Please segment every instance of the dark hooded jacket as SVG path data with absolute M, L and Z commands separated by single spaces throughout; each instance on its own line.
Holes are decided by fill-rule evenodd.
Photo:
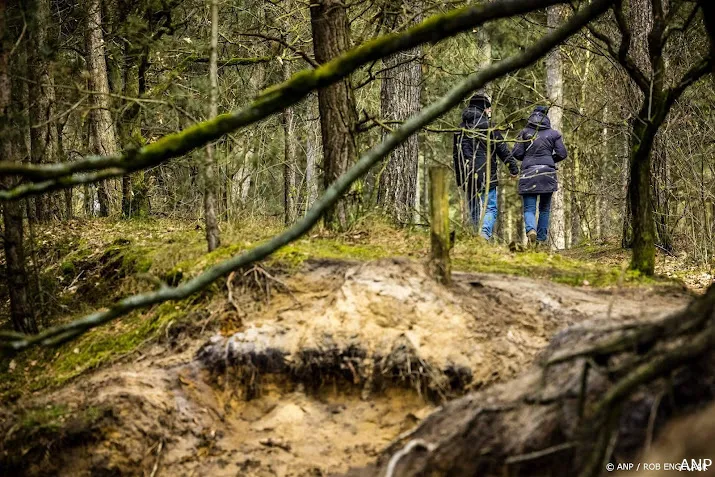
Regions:
M 517 136 L 517 142 L 512 151 L 513 157 L 522 162 L 521 171 L 518 186 L 518 193 L 522 195 L 528 194 L 552 193 L 558 191 L 557 170 L 556 164 L 567 158 L 567 152 L 560 132 L 551 128 L 551 122 L 542 108 L 537 108 L 529 117 L 527 125 Z
M 487 162 L 487 153 L 489 149 L 490 161 L 489 169 L 490 179 L 490 190 L 498 185 L 497 156 L 509 167 L 510 174 L 514 175 L 518 174 L 518 165 L 510 153 L 502 135 L 499 131 L 489 129 L 489 118 L 480 106 L 471 105 L 463 111 L 460 127 L 463 131 L 455 135 L 455 140 L 453 156 L 458 185 L 461 187 L 466 185 L 472 190 L 482 191 L 486 186 Z

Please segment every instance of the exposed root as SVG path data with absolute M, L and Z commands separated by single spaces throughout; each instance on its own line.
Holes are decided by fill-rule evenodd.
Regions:
M 556 335 L 536 367 L 517 380 L 450 402 L 442 411 L 432 414 L 408 439 L 435 443 L 435 451 L 428 455 L 412 455 L 401 457 L 400 476 L 433 475 L 535 476 L 548 475 L 578 475 L 582 477 L 594 477 L 601 474 L 607 462 L 631 460 L 658 435 L 668 420 L 703 406 L 715 398 L 715 285 L 704 296 L 696 300 L 684 310 L 654 321 L 605 327 L 578 327 Z M 402 439 L 386 450 L 374 467 L 354 471 L 349 475 L 379 475 L 388 465 L 396 450 L 406 442 Z M 486 414 L 479 412 L 485 402 L 506 405 L 504 410 Z

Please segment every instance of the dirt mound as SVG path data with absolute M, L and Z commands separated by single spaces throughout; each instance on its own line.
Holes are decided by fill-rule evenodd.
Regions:
M 660 297 L 647 305 L 641 300 L 633 300 L 608 293 L 593 293 L 551 283 L 496 275 L 458 275 L 453 288 L 436 287 L 422 265 L 411 261 L 390 259 L 353 265 L 318 263 L 291 281 L 290 288 L 300 291 L 300 300 L 294 294 L 284 296 L 240 332 L 227 337 L 215 336 L 199 354 L 201 361 L 222 377 L 229 367 L 248 398 L 258 396 L 262 380 L 268 375 L 282 375 L 315 388 L 336 380 L 360 386 L 368 393 L 396 385 L 407 385 L 435 400 L 440 400 L 512 375 L 534 357 L 557 328 L 585 319 L 635 317 L 661 304 L 672 307 L 666 298 Z
M 117 363 L 26 404 L 38 410 L 61 405 L 67 408 L 47 426 L 43 439 L 34 439 L 26 422 L 27 413 L 18 408 L 0 427 L 4 439 L 0 447 L 0 465 L 18 475 L 141 475 L 185 475 L 304 476 L 325 475 L 367 465 L 383 448 L 435 410 L 436 401 L 512 377 L 534 359 L 557 329 L 586 321 L 633 318 L 678 308 L 686 298 L 639 290 L 594 291 L 521 278 L 494 275 L 456 274 L 453 287 L 437 287 L 418 262 L 382 260 L 368 263 L 310 262 L 299 273 L 272 278 L 281 281 L 264 305 L 257 307 L 233 300 L 243 315 L 243 328 L 228 336 L 196 337 L 177 354 L 155 344 L 136 360 Z M 69 422 L 84 423 L 71 433 Z

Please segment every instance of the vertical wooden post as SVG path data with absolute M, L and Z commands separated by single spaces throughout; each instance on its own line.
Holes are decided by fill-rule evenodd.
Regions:
M 450 241 L 449 222 L 448 175 L 446 167 L 437 166 L 429 168 L 430 186 L 431 255 L 430 265 L 432 273 L 439 283 L 446 284 L 451 283 Z

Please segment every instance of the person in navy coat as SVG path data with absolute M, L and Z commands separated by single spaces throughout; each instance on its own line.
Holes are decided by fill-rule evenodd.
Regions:
M 515 178 L 519 172 L 517 163 L 512 156 L 501 133 L 490 126 L 491 102 L 485 94 L 477 93 L 471 97 L 468 105 L 462 114 L 461 131 L 454 136 L 453 155 L 457 184 L 466 191 L 471 221 L 474 227 L 479 227 L 481 206 L 486 206 L 481 234 L 487 241 L 491 238 L 498 211 L 497 189 L 498 183 L 497 156 L 509 169 L 510 175 Z
M 516 143 L 512 151 L 512 156 L 517 160 L 522 162 L 518 185 L 518 192 L 522 197 L 525 228 L 530 245 L 539 245 L 547 242 L 549 225 L 552 194 L 558 191 L 557 164 L 567 158 L 567 151 L 560 132 L 552 128 L 548 115 L 548 106 L 537 106 L 529 118 L 526 127 L 517 135 Z M 538 223 L 536 223 L 537 200 L 539 213 Z

